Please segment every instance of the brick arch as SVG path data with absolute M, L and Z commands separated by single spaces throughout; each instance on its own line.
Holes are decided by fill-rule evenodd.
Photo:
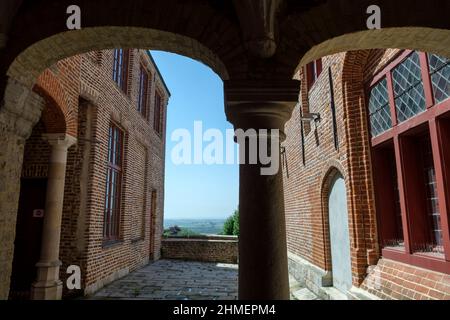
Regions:
M 46 129 L 48 133 L 67 133 L 76 136 L 77 132 L 76 106 L 72 105 L 67 90 L 63 87 L 59 81 L 50 70 L 45 70 L 38 78 L 36 83 L 33 88 L 33 90 L 43 97 L 46 101 L 46 105 L 43 111 L 42 116 Z
M 369 134 L 369 124 L 367 120 L 367 116 L 364 80 L 364 70 L 372 50 L 348 51 L 345 56 L 342 68 L 342 90 L 344 114 L 345 136 L 348 160 L 347 169 L 349 178 L 349 211 L 353 218 L 354 255 L 352 259 L 356 262 L 354 276 L 354 283 L 361 284 L 367 272 L 367 267 L 376 264 L 379 257 L 379 253 L 373 184 L 372 173 Z
M 44 100 L 44 107 L 42 111 L 41 118 L 45 128 L 45 133 L 66 133 L 66 124 L 65 117 L 61 109 L 54 99 L 44 90 L 43 90 L 36 85 L 33 90 L 41 96 Z
M 346 189 L 348 195 L 348 181 L 346 173 L 344 168 L 340 162 L 334 159 L 330 159 L 325 165 L 320 176 L 321 185 L 320 194 L 321 200 L 322 226 L 323 248 L 324 264 L 324 268 L 327 272 L 332 270 L 331 255 L 330 238 L 329 225 L 328 202 L 328 195 L 331 187 L 331 183 L 338 174 L 343 177 L 346 183 Z
M 345 34 L 337 37 L 332 38 L 314 46 L 302 57 L 299 64 L 296 69 L 296 74 L 300 68 L 310 62 L 325 56 L 338 53 L 372 49 L 387 49 L 391 48 L 416 50 L 420 51 L 433 53 L 450 58 L 450 30 L 421 27 L 400 27 L 398 28 L 384 28 L 377 30 L 368 30 Z

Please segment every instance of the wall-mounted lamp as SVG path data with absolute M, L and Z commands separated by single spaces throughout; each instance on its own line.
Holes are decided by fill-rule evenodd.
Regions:
M 304 113 L 300 118 L 300 120 L 305 122 L 310 121 L 314 121 L 315 123 L 320 122 L 321 118 L 320 113 Z

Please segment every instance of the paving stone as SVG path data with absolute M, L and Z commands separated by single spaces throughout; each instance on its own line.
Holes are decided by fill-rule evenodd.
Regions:
M 238 295 L 238 265 L 193 262 L 174 260 L 159 260 L 148 265 L 106 286 L 93 295 L 88 299 L 115 299 L 138 300 L 236 300 Z M 290 278 L 291 294 L 291 299 L 307 299 L 318 298 L 311 296 L 310 290 L 306 291 L 292 278 Z
M 237 295 L 237 265 L 207 263 L 191 262 L 172 260 L 161 260 L 150 264 L 118 280 L 97 292 L 91 299 L 134 299 L 139 300 L 146 299 L 157 300 L 161 299 L 174 300 L 197 300 L 236 299 Z

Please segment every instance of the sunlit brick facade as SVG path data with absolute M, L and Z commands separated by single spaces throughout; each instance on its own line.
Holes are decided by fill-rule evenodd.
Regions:
M 60 277 L 64 284 L 68 276 L 66 270 L 69 265 L 78 265 L 81 269 L 82 290 L 67 290 L 65 283 L 63 293 L 68 296 L 92 293 L 104 285 L 160 256 L 163 217 L 165 136 L 167 105 L 170 94 L 149 52 L 145 50 L 130 49 L 96 51 L 71 57 L 60 61 L 42 73 L 34 90 L 46 99 L 43 114 L 25 145 L 14 259 L 10 298 L 29 298 L 32 281 L 36 280 L 36 264 L 39 260 L 43 218 L 33 216 L 34 209 L 44 209 L 51 147 L 41 136 L 45 134 L 66 134 L 76 138 L 76 144 L 68 148 L 61 229 L 60 252 Z M 159 112 L 155 114 L 155 100 L 159 105 Z
M 449 60 L 435 55 L 406 50 L 382 49 L 347 52 L 326 57 L 302 68 L 298 75 L 302 82 L 299 103 L 286 127 L 287 138 L 284 145 L 283 175 L 290 273 L 318 295 L 325 298 L 362 297 L 389 299 L 450 299 L 449 188 L 449 162 L 450 70 Z M 337 186 L 342 181 L 341 194 Z

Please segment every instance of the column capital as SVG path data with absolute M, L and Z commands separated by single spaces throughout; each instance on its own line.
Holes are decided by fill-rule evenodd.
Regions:
M 224 82 L 225 98 L 226 99 L 225 112 L 228 120 L 232 123 L 236 129 L 240 128 L 245 130 L 250 129 L 276 129 L 280 130 L 280 136 L 284 139 L 284 125 L 290 118 L 293 110 L 298 101 L 300 83 L 296 80 L 281 81 L 251 80 L 229 80 Z
M 256 102 L 254 103 L 247 103 L 228 105 L 226 108 L 226 112 L 227 120 L 231 122 L 234 125 L 235 129 L 241 129 L 245 130 L 249 129 L 253 129 L 257 130 L 262 129 L 276 129 L 280 130 L 281 136 L 284 136 L 284 125 L 290 118 L 295 105 L 294 103 L 289 104 L 284 102 L 284 104 L 272 102 Z
M 74 137 L 70 135 L 63 133 L 54 133 L 50 134 L 44 134 L 42 135 L 43 139 L 47 141 L 52 147 L 59 147 L 67 149 L 73 145 L 77 142 L 77 138 Z

